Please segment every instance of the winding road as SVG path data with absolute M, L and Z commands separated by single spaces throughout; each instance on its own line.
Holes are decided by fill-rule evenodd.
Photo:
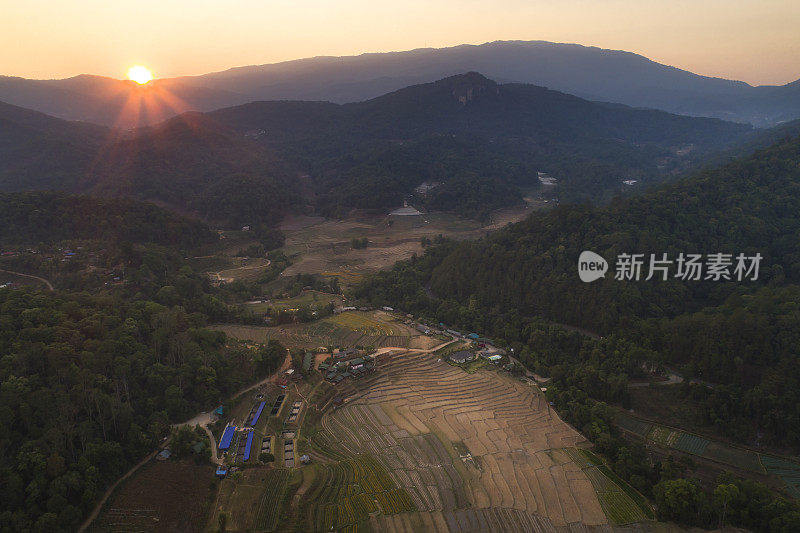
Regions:
M 2 269 L 0 269 L 0 272 L 3 272 L 19 276 L 37 280 L 45 284 L 50 292 L 55 290 L 55 289 L 52 283 L 48 280 L 44 278 L 33 275 Z

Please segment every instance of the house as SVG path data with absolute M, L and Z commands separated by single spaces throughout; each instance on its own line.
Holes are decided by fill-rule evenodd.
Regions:
M 165 461 L 169 459 L 171 457 L 172 453 L 168 448 L 165 448 L 158 453 L 156 457 L 157 461 Z
M 223 466 L 220 466 L 216 469 L 215 474 L 219 479 L 225 478 L 228 472 L 228 469 Z
M 548 174 L 544 172 L 538 172 L 537 175 L 539 182 L 543 185 L 552 186 L 557 184 L 557 180 Z
M 475 359 L 475 354 L 472 352 L 463 350 L 454 353 L 449 356 L 450 360 L 455 363 L 462 364 L 471 361 Z
M 395 310 L 391 307 L 387 306 L 383 306 L 382 308 L 384 311 L 391 312 Z
M 422 324 L 418 324 L 415 329 L 426 335 L 430 335 L 431 331 L 428 327 Z
M 357 350 L 353 348 L 348 348 L 350 349 L 340 350 L 339 351 L 336 355 L 337 358 L 346 358 L 354 356 L 358 354 Z

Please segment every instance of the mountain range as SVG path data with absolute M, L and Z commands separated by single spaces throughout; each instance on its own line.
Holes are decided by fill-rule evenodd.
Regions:
M 366 54 L 342 57 L 317 57 L 257 66 L 239 67 L 216 73 L 159 80 L 142 87 L 130 82 L 95 76 L 84 75 L 62 80 L 31 80 L 0 76 L 0 101 L 41 111 L 61 118 L 127 127 L 155 123 L 185 111 L 205 111 L 259 100 L 308 100 L 346 103 L 367 100 L 404 87 L 471 71 L 477 71 L 501 83 L 515 82 L 538 85 L 591 100 L 664 110 L 673 113 L 720 118 L 764 127 L 800 117 L 800 80 L 781 86 L 752 86 L 744 82 L 704 76 L 658 63 L 634 53 L 568 44 L 539 41 L 499 41 L 478 45 L 466 45 L 437 49 L 430 48 L 399 52 Z
M 442 184 L 417 202 L 437 210 L 456 210 L 477 218 L 496 208 L 520 202 L 524 190 L 538 185 L 537 172 L 548 171 L 560 180 L 558 194 L 569 200 L 598 200 L 619 191 L 623 179 L 657 182 L 677 173 L 712 153 L 752 137 L 752 127 L 715 119 L 688 117 L 589 101 L 533 85 L 497 83 L 475 72 L 405 88 L 364 102 L 348 104 L 291 101 L 255 102 L 205 113 L 188 112 L 156 125 L 127 132 L 78 122 L 70 122 L 9 105 L 0 106 L 0 190 L 52 189 L 109 196 L 123 195 L 163 203 L 210 220 L 232 223 L 275 222 L 286 210 L 312 208 L 325 215 L 340 215 L 354 208 L 383 209 L 398 205 L 424 180 Z

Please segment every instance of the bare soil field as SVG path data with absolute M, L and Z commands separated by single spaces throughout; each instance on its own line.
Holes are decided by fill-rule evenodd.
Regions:
M 461 239 L 474 239 L 527 216 L 536 205 L 503 210 L 494 213 L 493 220 L 486 224 L 445 213 L 428 213 L 416 216 L 363 216 L 340 220 L 325 219 L 320 217 L 297 216 L 288 218 L 280 226 L 286 235 L 286 243 L 282 251 L 293 258 L 294 263 L 284 271 L 284 277 L 299 273 L 320 274 L 344 273 L 361 274 L 392 267 L 396 262 L 424 252 L 421 242 L 422 237 L 433 239 L 438 235 Z M 351 238 L 369 238 L 368 248 L 355 250 L 351 246 Z
M 118 489 L 109 501 L 107 508 L 102 512 L 92 526 L 91 531 L 127 532 L 132 531 L 165 532 L 183 532 L 192 533 L 204 530 L 213 492 L 213 467 L 209 465 L 198 465 L 185 461 L 159 462 L 155 460 L 144 466 Z

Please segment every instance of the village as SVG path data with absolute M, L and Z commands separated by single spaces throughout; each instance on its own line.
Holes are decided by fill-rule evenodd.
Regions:
M 378 348 L 358 346 L 329 348 L 322 346 L 304 352 L 301 367 L 288 364 L 265 382 L 242 397 L 230 406 L 219 406 L 210 417 L 209 426 L 216 429 L 210 437 L 219 443 L 210 442 L 210 449 L 217 449 L 215 477 L 223 478 L 249 466 L 274 462 L 288 469 L 308 464 L 311 460 L 308 454 L 302 452 L 297 445 L 308 408 L 323 411 L 329 407 L 335 409 L 347 401 L 347 393 L 353 387 L 344 387 L 349 382 L 357 381 L 375 372 L 393 357 L 406 352 L 407 348 L 386 346 Z M 413 329 L 418 335 L 435 339 L 439 344 L 436 350 L 411 349 L 472 372 L 479 366 L 490 364 L 507 372 L 513 372 L 516 366 L 508 357 L 506 351 L 493 345 L 491 340 L 474 333 L 464 334 L 441 323 L 436 326 L 431 326 L 391 307 L 383 307 L 380 312 Z M 371 307 L 340 306 L 334 310 L 335 315 L 366 314 L 374 311 Z M 308 397 L 318 400 L 309 406 Z M 167 450 L 160 458 L 170 457 Z M 319 399 L 327 400 L 321 406 Z

